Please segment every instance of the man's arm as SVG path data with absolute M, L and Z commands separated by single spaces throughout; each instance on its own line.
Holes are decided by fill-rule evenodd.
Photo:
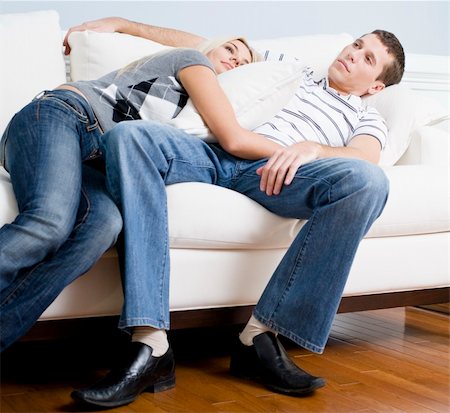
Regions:
M 332 147 L 308 141 L 296 144 L 277 150 L 264 166 L 258 169 L 257 172 L 261 177 L 260 184 L 260 189 L 268 195 L 277 195 L 281 192 L 283 185 L 289 185 L 294 178 L 296 172 L 300 166 L 307 163 L 318 159 L 335 157 L 361 159 L 377 164 L 380 158 L 381 146 L 380 142 L 375 137 L 368 135 L 358 135 L 352 139 L 346 147 Z
M 176 47 L 195 47 L 202 42 L 205 38 L 194 34 L 174 29 L 159 27 L 133 21 L 118 17 L 110 17 L 87 22 L 69 29 L 64 39 L 63 43 L 66 55 L 70 53 L 70 47 L 68 42 L 68 38 L 71 33 L 75 31 L 81 31 L 90 30 L 100 32 L 116 32 L 128 34 L 135 36 L 140 37 L 160 43 L 164 45 Z

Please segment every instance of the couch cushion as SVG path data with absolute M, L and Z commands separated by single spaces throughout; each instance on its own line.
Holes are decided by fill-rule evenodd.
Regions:
M 0 15 L 0 54 L 1 58 L 0 71 L 0 88 L 1 92 L 0 99 L 0 136 L 3 132 L 7 123 L 13 115 L 42 90 L 51 89 L 65 82 L 66 78 L 65 67 L 62 50 L 62 33 L 59 24 L 59 15 L 54 11 L 42 11 L 29 13 L 7 14 Z
M 216 186 L 200 183 L 184 183 L 168 186 L 168 194 L 170 239 L 172 248 L 215 249 L 263 249 L 288 247 L 303 224 L 303 221 L 276 216 L 245 196 L 233 191 Z M 385 169 L 390 181 L 391 191 L 385 210 L 369 231 L 366 238 L 436 233 L 450 230 L 450 217 L 449 180 L 448 167 L 416 166 L 394 166 Z M 6 172 L 1 172 L 0 177 L 0 226 L 12 220 L 17 213 L 17 208 Z
M 9 223 L 13 221 L 18 212 L 16 200 L 13 191 L 12 186 L 7 173 L 4 168 L 0 167 L 0 228 L 4 223 Z
M 394 165 L 406 151 L 411 141 L 412 133 L 418 128 L 427 125 L 433 125 L 443 121 L 449 118 L 449 114 L 438 102 L 431 98 L 423 97 L 403 84 L 391 86 L 376 94 L 372 95 L 366 95 L 363 99 L 367 104 L 377 109 L 385 120 L 388 128 L 388 137 L 386 145 L 381 154 L 380 165 L 385 166 Z
M 70 58 L 71 78 L 73 81 L 82 80 L 89 80 L 96 79 L 115 70 L 125 66 L 133 61 L 148 55 L 153 54 L 162 50 L 171 48 L 152 41 L 122 33 L 101 33 L 90 31 L 83 31 L 70 34 L 69 41 L 71 48 Z
M 424 234 L 450 231 L 450 175 L 448 166 L 403 165 L 403 166 L 386 167 L 385 171 L 390 181 L 390 193 L 385 209 L 368 233 L 366 237 L 381 237 L 403 235 Z
M 282 218 L 268 211 L 260 205 L 243 195 L 221 187 L 200 183 L 184 183 L 168 186 L 168 210 L 171 247 L 180 248 L 235 249 L 256 249 L 283 248 L 288 247 L 304 222 L 293 219 Z

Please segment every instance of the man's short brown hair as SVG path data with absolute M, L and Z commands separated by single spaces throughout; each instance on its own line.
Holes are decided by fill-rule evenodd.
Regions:
M 403 48 L 397 37 L 393 34 L 384 30 L 374 30 L 371 34 L 375 35 L 387 49 L 388 54 L 393 57 L 393 61 L 385 66 L 377 79 L 383 82 L 387 86 L 400 83 L 404 72 L 405 64 L 405 56 Z

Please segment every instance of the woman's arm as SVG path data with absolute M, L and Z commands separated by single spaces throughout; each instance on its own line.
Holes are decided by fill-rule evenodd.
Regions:
M 254 133 L 243 128 L 239 125 L 232 107 L 221 87 L 214 72 L 205 66 L 195 65 L 180 70 L 179 75 L 180 81 L 190 97 L 197 110 L 209 128 L 220 144 L 226 151 L 235 156 L 246 159 L 259 159 L 269 157 L 281 146 L 259 134 Z
M 64 39 L 63 43 L 66 55 L 70 53 L 70 47 L 68 42 L 68 38 L 71 33 L 75 31 L 81 31 L 90 30 L 100 32 L 117 32 L 124 33 L 140 37 L 160 43 L 164 45 L 176 47 L 189 47 L 194 48 L 204 40 L 203 37 L 190 33 L 174 29 L 160 27 L 132 21 L 118 17 L 109 17 L 87 22 L 69 29 Z

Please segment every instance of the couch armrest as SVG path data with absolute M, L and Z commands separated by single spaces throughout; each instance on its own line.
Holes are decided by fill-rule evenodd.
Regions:
M 399 165 L 412 165 L 416 164 L 431 165 L 450 165 L 450 132 L 446 127 L 438 126 L 425 126 L 418 128 L 412 133 L 410 145 L 405 153 L 396 164 Z

